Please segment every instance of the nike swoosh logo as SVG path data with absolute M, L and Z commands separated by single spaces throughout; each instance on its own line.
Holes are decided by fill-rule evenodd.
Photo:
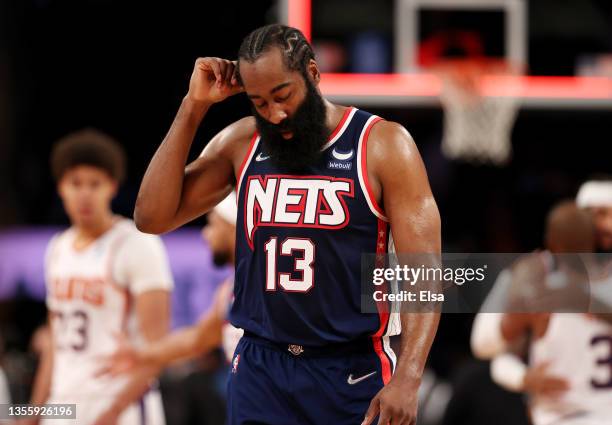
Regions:
M 270 158 L 270 156 L 263 156 L 261 152 L 256 156 L 255 160 L 258 162 L 260 162 L 266 160 Z
M 352 158 L 354 154 L 354 150 L 353 149 L 346 153 L 337 152 L 335 147 L 332 151 L 332 156 L 337 159 L 343 161 L 348 160 Z
M 347 383 L 350 385 L 354 385 L 372 376 L 378 372 L 374 371 L 370 373 L 362 376 L 358 378 L 353 379 L 353 375 L 351 373 L 349 376 L 347 380 Z

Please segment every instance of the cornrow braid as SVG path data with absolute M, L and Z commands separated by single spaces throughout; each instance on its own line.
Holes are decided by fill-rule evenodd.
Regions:
M 238 54 L 238 68 L 237 77 L 240 84 L 242 84 L 239 65 L 241 60 L 251 63 L 255 62 L 261 55 L 273 47 L 277 47 L 281 50 L 285 66 L 292 71 L 298 71 L 305 75 L 309 61 L 314 58 L 314 53 L 312 47 L 301 32 L 298 29 L 279 24 L 273 24 L 261 27 L 253 31 L 243 39 Z

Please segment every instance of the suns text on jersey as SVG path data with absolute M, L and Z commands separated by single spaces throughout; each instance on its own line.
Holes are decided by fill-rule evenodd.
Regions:
M 51 280 L 50 296 L 62 301 L 73 300 L 77 299 L 82 300 L 92 305 L 99 306 L 104 303 L 104 279 L 100 278 L 80 277 L 72 277 L 67 279 L 57 278 Z

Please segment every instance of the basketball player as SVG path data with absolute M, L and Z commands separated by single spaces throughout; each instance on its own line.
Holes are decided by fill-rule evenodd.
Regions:
M 200 58 L 196 62 L 187 93 L 167 135 L 152 160 L 142 182 L 135 212 L 136 225 L 144 232 L 161 233 L 174 229 L 210 210 L 232 190 L 236 190 L 238 206 L 234 300 L 230 313 L 231 324 L 246 331 L 235 352 L 228 388 L 228 419 L 230 424 L 372 423 L 378 415 L 380 424 L 414 424 L 416 416 L 417 394 L 423 368 L 438 324 L 439 314 L 402 314 L 402 348 L 396 362 L 387 337 L 400 331 L 398 315 L 361 313 L 360 274 L 362 253 L 386 253 L 392 235 L 397 253 L 440 253 L 440 218 L 418 150 L 406 129 L 356 108 L 333 104 L 322 97 L 319 88 L 320 74 L 311 46 L 299 30 L 277 24 L 253 30 L 242 42 L 236 62 L 217 58 Z M 214 104 L 243 91 L 253 106 L 253 114 L 228 126 L 209 142 L 200 158 L 184 167 L 198 126 Z
M 594 425 L 609 423 L 610 409 L 612 402 L 612 374 L 610 369 L 612 349 L 612 326 L 595 316 L 581 313 L 541 313 L 537 314 L 505 314 L 501 322 L 500 335 L 507 345 L 530 334 L 529 366 L 524 365 L 518 356 L 507 353 L 499 354 L 492 361 L 492 372 L 494 380 L 511 391 L 524 391 L 530 395 L 530 414 L 535 425 L 557 424 Z M 576 211 L 558 208 L 551 213 L 548 226 L 548 245 L 556 252 L 577 252 L 594 250 L 596 239 L 601 250 L 607 238 L 601 236 L 601 231 L 611 231 L 612 227 L 607 227 L 605 223 L 596 224 L 596 234 L 592 234 L 592 223 Z M 577 199 L 579 205 L 588 209 L 607 209 L 612 207 L 612 202 L 607 206 L 601 204 L 601 197 L 593 197 L 590 189 L 585 203 L 584 185 Z M 553 266 L 554 261 L 548 261 L 549 269 L 545 280 L 559 282 L 561 277 L 568 274 Z M 591 289 L 607 283 L 593 281 Z M 589 272 L 592 276 L 595 266 L 591 264 Z M 612 186 L 609 186 L 609 195 L 612 195 Z M 551 258 L 544 253 L 543 258 Z
M 137 365 L 148 364 L 160 369 L 175 361 L 196 357 L 221 345 L 229 362 L 244 331 L 229 324 L 227 318 L 232 299 L 233 287 L 233 278 L 229 278 L 217 288 L 212 306 L 197 324 L 171 333 L 160 339 L 144 346 L 137 347 L 122 339 L 117 351 L 104 360 L 104 365 L 99 369 L 99 374 L 118 374 L 132 371 Z M 235 194 L 232 192 L 208 214 L 208 223 L 203 230 L 203 236 L 208 242 L 213 255 L 213 260 L 216 265 L 234 264 L 234 259 L 237 209 Z
M 164 416 L 159 391 L 148 388 L 157 371 L 142 367 L 127 376 L 94 378 L 99 356 L 112 353 L 116 348 L 116 334 L 126 331 L 134 343 L 159 339 L 167 332 L 169 320 L 169 296 L 173 283 L 163 244 L 158 237 L 140 233 L 131 221 L 113 214 L 110 204 L 125 173 L 125 157 L 119 146 L 107 136 L 91 129 L 68 135 L 53 148 L 51 164 L 58 191 L 71 224 L 70 228 L 54 237 L 48 245 L 45 266 L 47 289 L 47 302 L 51 327 L 52 351 L 41 359 L 31 403 L 63 403 L 76 404 L 76 420 L 44 419 L 42 423 L 87 425 L 117 424 L 121 425 L 164 424 Z
M 579 190 L 576 199 L 577 204 L 591 214 L 595 226 L 597 239 L 598 251 L 607 254 L 612 253 L 612 178 L 608 177 L 603 177 L 588 181 L 583 184 Z

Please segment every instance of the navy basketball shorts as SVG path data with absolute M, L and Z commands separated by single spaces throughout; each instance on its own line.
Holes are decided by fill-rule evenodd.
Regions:
M 388 344 L 383 338 L 370 338 L 351 343 L 334 345 L 322 348 L 309 348 L 296 345 L 278 344 L 246 333 L 239 343 L 234 354 L 228 385 L 228 425 L 235 425 L 294 425 L 317 424 L 352 425 L 361 423 L 372 399 L 390 379 L 394 367 L 395 357 Z

